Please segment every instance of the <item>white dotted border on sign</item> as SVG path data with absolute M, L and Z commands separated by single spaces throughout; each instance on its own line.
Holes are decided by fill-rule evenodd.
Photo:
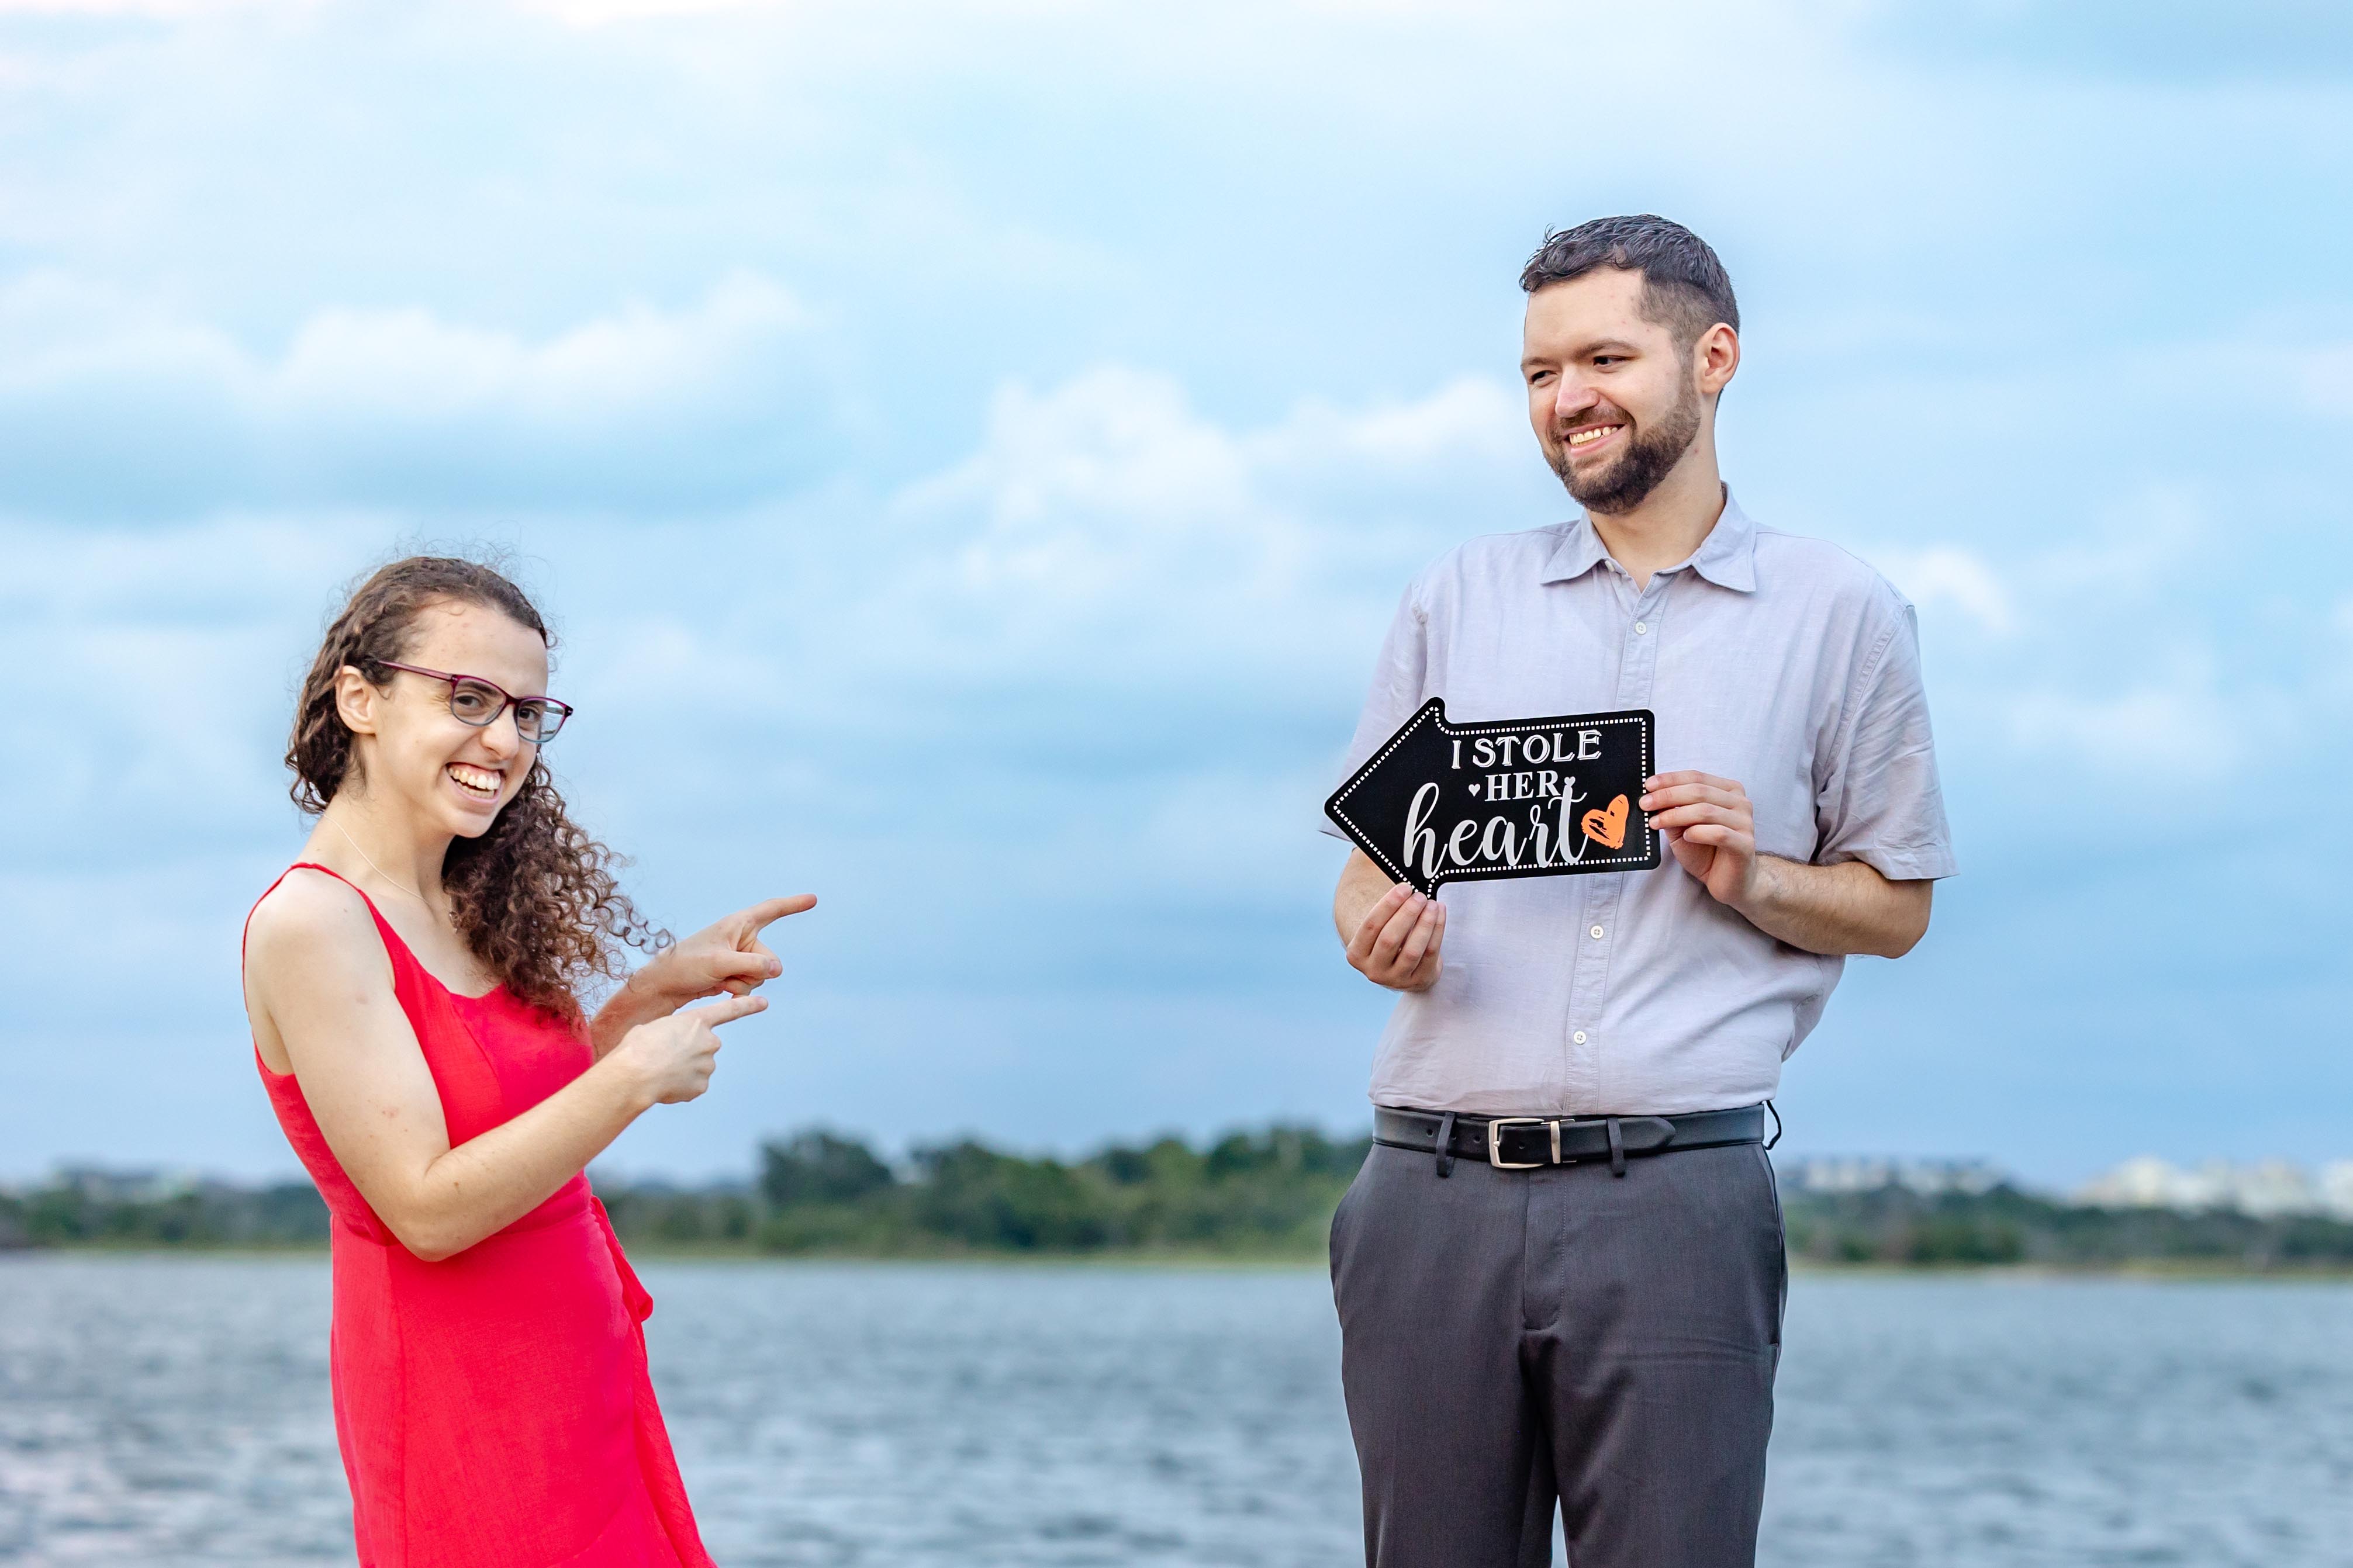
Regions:
M 1342 802 L 1426 721 L 1436 721 L 1442 731 L 1460 736 L 1525 731 L 1543 725 L 1546 720 L 1466 725 L 1450 724 L 1442 719 L 1443 699 L 1435 699 L 1423 706 L 1332 798 L 1327 808 L 1336 819 L 1369 842 L 1374 835 L 1342 811 Z M 1447 868 L 1439 874 L 1435 883 L 1526 874 L 1527 867 L 1495 867 L 1469 869 Z M 1575 868 L 1646 863 L 1651 857 L 1648 845 L 1641 853 L 1596 858 L 1581 858 L 1573 864 Z M 1642 724 L 1641 715 L 1630 714 L 1598 720 L 1564 716 L 1578 728 L 1594 728 L 1615 724 Z M 1384 851 L 1376 847 L 1371 852 L 1395 881 L 1411 881 L 1410 871 L 1398 867 Z M 1641 777 L 1646 780 L 1652 775 L 1650 727 L 1643 726 L 1641 740 Z M 1642 834 L 1647 840 L 1656 833 L 1643 812 Z M 1570 867 L 1541 868 L 1567 871 Z

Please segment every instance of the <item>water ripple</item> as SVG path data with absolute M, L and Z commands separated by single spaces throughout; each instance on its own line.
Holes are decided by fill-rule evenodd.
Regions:
M 1337 1387 L 1336 1333 L 1325 1282 L 1313 1272 L 745 1263 L 649 1266 L 656 1377 L 708 1542 L 727 1568 L 1048 1568 L 1135 1564 L 1293 1568 L 1361 1561 L 1355 1468 Z M 1793 1289 L 1761 1561 L 1772 1568 L 2343 1564 L 2353 1539 L 2353 1288 L 2337 1285 L 1800 1277 Z M 326 1400 L 327 1274 L 322 1260 L 33 1256 L 0 1260 L 0 1559 L 34 1564 L 349 1564 L 348 1510 Z

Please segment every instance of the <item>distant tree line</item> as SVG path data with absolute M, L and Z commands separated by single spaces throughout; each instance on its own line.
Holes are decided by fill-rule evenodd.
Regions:
M 0 1247 L 87 1246 L 131 1247 L 318 1247 L 328 1240 L 328 1214 L 314 1187 L 306 1180 L 256 1187 L 208 1181 L 162 1192 L 153 1180 L 122 1181 L 80 1173 L 54 1179 L 28 1191 L 0 1192 Z
M 1013 1155 L 971 1139 L 917 1147 L 902 1169 L 894 1169 L 865 1143 L 826 1129 L 812 1129 L 763 1146 L 757 1184 L 748 1192 L 685 1191 L 646 1186 L 600 1188 L 623 1239 L 682 1245 L 734 1245 L 786 1254 L 932 1255 L 944 1253 L 1079 1253 L 1144 1250 L 1312 1256 L 1323 1247 L 1331 1213 L 1370 1148 L 1368 1138 L 1337 1141 L 1311 1127 L 1280 1126 L 1232 1132 L 1199 1150 L 1176 1136 L 1140 1145 L 1113 1144 L 1077 1161 Z
M 1323 1255 L 1331 1213 L 1370 1147 L 1367 1138 L 1334 1139 L 1311 1127 L 1280 1125 L 1227 1135 L 1198 1148 L 1179 1138 L 1107 1146 L 1077 1160 L 1012 1154 L 970 1138 L 919 1147 L 895 1166 L 857 1138 L 818 1127 L 763 1145 L 754 1181 L 695 1187 L 600 1180 L 596 1185 L 626 1242 L 656 1250 L 882 1257 L 1036 1254 L 1158 1253 L 1311 1258 Z M 1989 1191 L 1927 1194 L 1895 1184 L 1861 1192 L 1783 1192 L 1792 1258 L 1825 1265 L 2085 1267 L 2158 1266 L 2264 1270 L 2353 1267 L 2353 1224 L 2324 1217 L 2084 1208 L 2000 1185 Z M 327 1238 L 326 1209 L 307 1182 L 249 1188 L 206 1182 L 176 1190 L 85 1173 L 68 1173 L 34 1189 L 0 1193 L 0 1247 L 316 1247 Z
M 1982 1193 L 1923 1194 L 1896 1184 L 1868 1192 L 1785 1194 L 1785 1223 L 1792 1258 L 1825 1264 L 1883 1264 L 1917 1266 L 2033 1265 L 2064 1268 L 2171 1266 L 2257 1270 L 2353 1267 L 2353 1223 L 2316 1215 L 2253 1216 L 2233 1211 L 2179 1212 L 2156 1208 L 2114 1209 L 2070 1205 L 2002 1185 Z
M 755 1182 L 687 1187 L 657 1182 L 595 1184 L 625 1242 L 654 1248 L 875 1256 L 1137 1251 L 1308 1257 L 1321 1252 L 1331 1213 L 1369 1149 L 1369 1139 L 1335 1141 L 1314 1128 L 1283 1125 L 1228 1134 L 1199 1149 L 1175 1136 L 1139 1145 L 1113 1144 L 1077 1161 L 1013 1155 L 970 1139 L 919 1147 L 896 1168 L 863 1142 L 819 1127 L 763 1145 Z M 0 1192 L 0 1247 L 317 1247 L 328 1238 L 328 1212 L 308 1181 L 249 1188 L 209 1181 L 170 1191 L 153 1177 L 71 1172 L 29 1191 Z

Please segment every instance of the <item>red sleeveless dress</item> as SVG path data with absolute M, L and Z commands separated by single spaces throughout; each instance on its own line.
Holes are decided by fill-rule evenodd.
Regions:
M 427 1263 L 407 1251 L 365 1201 L 329 1148 L 294 1077 L 272 1072 L 256 1060 L 283 1131 L 324 1197 L 332 1217 L 332 1380 L 337 1435 L 353 1496 L 357 1553 L 362 1568 L 709 1568 L 649 1376 L 642 1324 L 652 1310 L 583 1173 L 520 1220 L 449 1258 Z M 585 1031 L 523 1004 L 502 987 L 477 999 L 452 994 L 428 973 L 369 901 L 392 966 L 396 994 L 413 1027 L 438 1091 L 453 1147 L 541 1102 L 591 1065 Z

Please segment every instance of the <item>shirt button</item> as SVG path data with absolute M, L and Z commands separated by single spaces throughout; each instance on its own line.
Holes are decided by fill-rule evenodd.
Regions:
M 1647 623 L 1638 620 L 1634 625 L 1633 629 L 1640 636 L 1647 633 Z
M 1590 936 L 1596 940 L 1603 939 L 1605 933 L 1605 928 L 1599 924 L 1596 924 L 1590 928 Z
M 1586 1032 L 1582 1030 L 1575 1031 L 1572 1037 L 1573 1042 L 1579 1045 L 1587 1043 L 1588 1037 Z

